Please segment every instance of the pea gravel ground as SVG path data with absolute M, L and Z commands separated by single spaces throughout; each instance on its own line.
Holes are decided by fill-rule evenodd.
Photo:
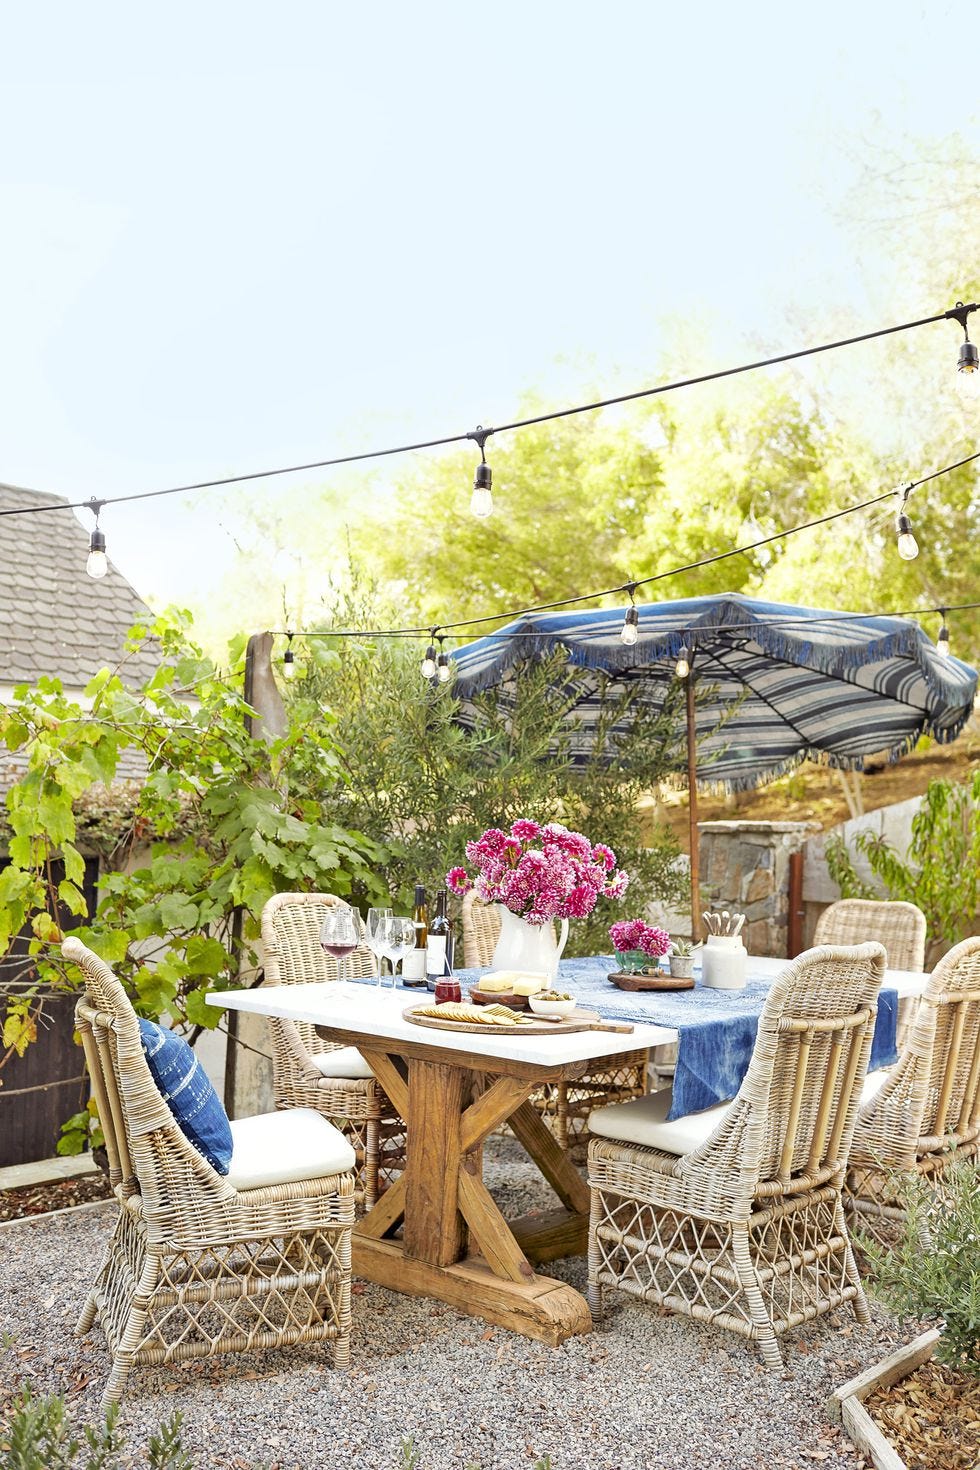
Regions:
M 828 1421 L 825 1404 L 833 1388 L 913 1335 L 873 1306 L 874 1327 L 861 1329 L 848 1314 L 831 1317 L 784 1337 L 786 1369 L 765 1373 L 751 1347 L 740 1339 L 624 1298 L 611 1298 L 602 1330 L 551 1349 L 460 1315 L 450 1308 L 356 1283 L 351 1372 L 336 1373 L 320 1348 L 270 1352 L 134 1373 L 123 1406 L 130 1466 L 145 1465 L 148 1435 L 177 1407 L 184 1413 L 184 1444 L 198 1470 L 248 1470 L 261 1465 L 273 1470 L 401 1470 L 401 1436 L 412 1435 L 419 1455 L 417 1470 L 529 1470 L 537 1457 L 550 1454 L 553 1470 L 760 1470 L 855 1469 L 865 1463 Z M 73 1321 L 98 1262 L 115 1207 L 107 1203 L 1 1226 L 0 1244 L 0 1413 L 22 1382 L 36 1393 L 62 1392 L 78 1422 L 94 1419 L 109 1365 L 99 1329 L 80 1341 L 72 1336 Z M 512 1139 L 499 1139 L 488 1147 L 487 1180 L 506 1212 L 551 1208 L 554 1202 Z M 585 1260 L 573 1259 L 548 1269 L 584 1291 Z

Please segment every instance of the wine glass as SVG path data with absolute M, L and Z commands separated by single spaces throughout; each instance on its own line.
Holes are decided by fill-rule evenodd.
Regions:
M 357 917 L 351 908 L 345 904 L 338 904 L 328 910 L 321 926 L 320 939 L 321 946 L 326 953 L 337 962 L 337 978 L 341 976 L 341 962 L 355 951 L 360 939 L 359 923 Z
M 412 918 L 392 917 L 387 922 L 385 933 L 385 943 L 384 952 L 392 963 L 392 988 L 397 987 L 397 963 L 415 947 L 415 926 Z
M 393 916 L 391 908 L 373 907 L 368 910 L 366 925 L 366 942 L 375 957 L 377 965 L 377 984 L 381 986 L 382 976 L 382 956 L 386 951 L 385 943 L 387 926 Z

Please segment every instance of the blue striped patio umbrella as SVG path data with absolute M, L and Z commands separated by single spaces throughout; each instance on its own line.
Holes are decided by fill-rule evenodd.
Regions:
M 638 706 L 653 714 L 660 710 L 684 649 L 692 672 L 686 683 L 687 764 L 691 799 L 692 914 L 695 935 L 701 931 L 697 865 L 697 783 L 734 790 L 752 787 L 810 759 L 857 771 L 871 755 L 898 759 L 925 733 L 944 743 L 958 736 L 972 710 L 978 673 L 955 657 L 942 657 L 917 623 L 903 618 L 811 609 L 725 594 L 638 606 L 638 636 L 634 645 L 622 643 L 624 608 L 529 614 L 453 654 L 462 721 L 473 726 L 480 718 L 472 696 L 497 686 L 504 701 L 516 697 L 515 672 L 522 663 L 564 649 L 568 664 L 584 670 L 574 714 L 573 758 L 591 757 L 602 699 L 635 692 L 630 724 Z M 611 746 L 625 729 L 614 726 L 608 735 Z M 695 701 L 695 679 L 702 692 Z

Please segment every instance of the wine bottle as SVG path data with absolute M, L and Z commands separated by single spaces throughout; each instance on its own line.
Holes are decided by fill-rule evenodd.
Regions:
M 403 984 L 410 988 L 418 988 L 426 986 L 426 962 L 428 939 L 428 913 L 425 886 L 416 883 L 413 916 L 415 931 L 415 947 L 403 959 L 402 972 Z
M 452 925 L 447 913 L 447 892 L 443 889 L 438 894 L 436 904 L 436 912 L 428 927 L 428 941 L 426 965 L 429 990 L 434 990 L 439 978 L 452 971 L 453 951 L 453 932 Z

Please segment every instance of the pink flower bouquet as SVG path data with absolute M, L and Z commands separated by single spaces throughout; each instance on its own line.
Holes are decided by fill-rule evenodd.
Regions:
M 618 922 L 610 927 L 609 934 L 616 952 L 621 955 L 639 954 L 649 958 L 658 958 L 668 953 L 671 947 L 670 935 L 661 928 L 638 919 Z
M 453 867 L 446 875 L 447 886 L 459 896 L 474 887 L 480 901 L 500 903 L 532 925 L 543 925 L 555 919 L 583 918 L 592 912 L 600 897 L 621 899 L 629 883 L 629 874 L 616 869 L 616 856 L 608 846 L 590 843 L 589 839 L 556 823 L 541 825 L 527 818 L 513 822 L 509 835 L 496 828 L 487 829 L 478 840 L 465 844 L 468 861 L 478 870 L 474 879 L 463 866 Z

